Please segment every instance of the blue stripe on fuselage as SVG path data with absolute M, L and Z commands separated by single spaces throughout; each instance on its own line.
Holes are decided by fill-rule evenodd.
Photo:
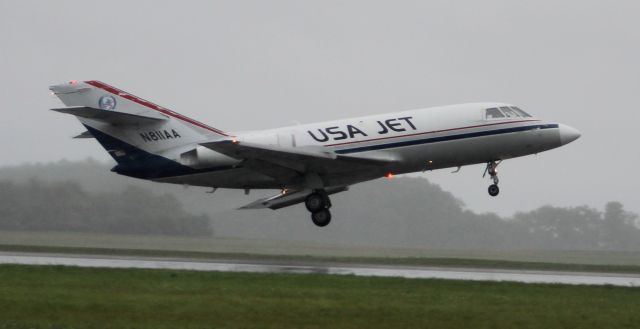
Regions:
M 540 129 L 549 129 L 558 128 L 558 124 L 542 124 L 544 125 L 539 125 L 516 127 L 482 131 L 469 133 L 450 135 L 420 139 L 415 139 L 403 141 L 350 148 L 335 150 L 336 153 L 341 154 L 346 154 L 377 150 L 389 149 L 394 148 L 433 143 L 479 137 L 526 131 Z

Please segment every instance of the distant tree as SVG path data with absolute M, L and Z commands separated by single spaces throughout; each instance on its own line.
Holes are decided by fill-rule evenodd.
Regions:
M 628 250 L 640 247 L 640 236 L 636 221 L 637 221 L 638 215 L 625 211 L 622 203 L 616 202 L 610 202 L 606 204 L 602 224 L 600 241 L 605 249 L 618 250 Z
M 521 241 L 526 241 L 527 248 L 556 249 L 591 249 L 598 248 L 597 237 L 597 223 L 600 219 L 601 213 L 594 209 L 585 206 L 573 208 L 561 208 L 545 206 L 527 213 L 517 213 L 514 217 L 515 223 L 519 224 L 520 228 L 525 231 L 519 232 L 527 237 Z

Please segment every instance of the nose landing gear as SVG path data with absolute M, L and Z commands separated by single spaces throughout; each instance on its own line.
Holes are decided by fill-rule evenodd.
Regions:
M 328 195 L 325 190 L 321 189 L 315 191 L 306 197 L 305 204 L 306 208 L 311 212 L 311 218 L 313 222 L 316 226 L 322 227 L 326 226 L 330 223 L 331 219 L 331 214 L 329 210 L 331 207 L 331 203 Z
M 494 197 L 498 195 L 499 194 L 499 190 L 498 183 L 499 181 L 496 169 L 497 167 L 502 161 L 498 161 L 491 161 L 487 163 L 487 166 L 483 175 L 484 178 L 488 172 L 490 176 L 490 177 L 493 181 L 493 184 L 488 187 L 488 191 L 489 195 Z

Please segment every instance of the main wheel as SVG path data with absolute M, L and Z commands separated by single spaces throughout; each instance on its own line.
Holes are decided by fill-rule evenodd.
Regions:
M 493 196 L 494 197 L 498 195 L 499 193 L 499 189 L 498 185 L 494 184 L 493 184 L 489 186 L 488 191 L 489 195 Z
M 314 213 L 326 208 L 326 203 L 324 198 L 318 193 L 313 193 L 306 197 L 305 204 L 306 208 L 311 212 Z
M 314 224 L 319 227 L 323 227 L 328 225 L 330 223 L 331 219 L 331 214 L 329 210 L 327 209 L 322 209 L 322 210 L 312 213 L 311 218 Z

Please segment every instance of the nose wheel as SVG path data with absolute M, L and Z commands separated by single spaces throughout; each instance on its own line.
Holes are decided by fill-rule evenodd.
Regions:
M 487 163 L 487 166 L 483 175 L 484 178 L 488 172 L 489 175 L 493 182 L 493 184 L 488 187 L 488 192 L 490 196 L 494 197 L 498 195 L 500 190 L 498 186 L 499 180 L 496 168 L 502 162 L 500 161 L 491 161 Z
M 305 205 L 308 211 L 311 212 L 311 217 L 312 221 L 316 226 L 321 227 L 327 226 L 330 222 L 332 217 L 329 208 L 331 208 L 331 203 L 326 191 L 322 190 L 317 190 L 306 197 L 305 201 Z
M 493 184 L 488 187 L 488 192 L 490 196 L 494 196 L 494 197 L 498 195 L 499 193 L 499 188 L 497 184 Z

